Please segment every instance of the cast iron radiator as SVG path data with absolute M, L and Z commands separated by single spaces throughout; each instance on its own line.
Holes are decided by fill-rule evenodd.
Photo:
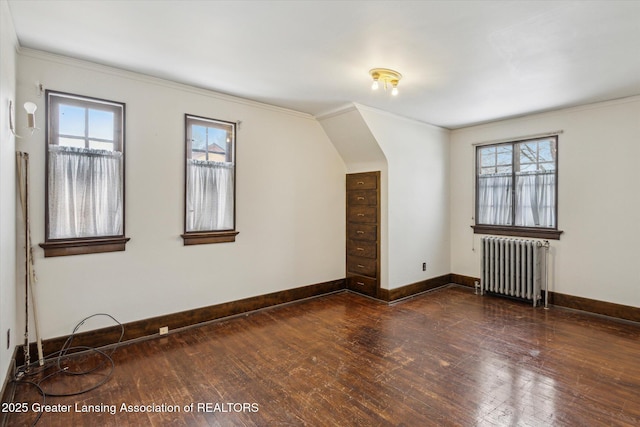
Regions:
M 531 240 L 490 237 L 483 237 L 481 241 L 482 247 L 481 294 L 485 292 L 512 297 L 532 302 L 534 307 L 541 301 L 543 283 L 546 283 L 546 252 L 549 246 L 547 242 Z

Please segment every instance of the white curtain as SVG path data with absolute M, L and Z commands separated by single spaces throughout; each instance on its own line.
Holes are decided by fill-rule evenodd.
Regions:
M 512 202 L 511 198 L 512 186 L 512 176 L 509 172 L 502 174 L 492 174 L 480 175 L 478 178 L 478 213 L 477 224 L 506 225 L 511 225 L 512 217 Z
M 55 239 L 110 236 L 123 235 L 123 168 L 122 153 L 110 151 L 49 145 L 48 195 L 49 223 L 49 239 Z
M 538 171 L 536 172 L 524 172 L 516 175 L 516 193 L 518 209 L 516 211 L 516 225 L 528 227 L 546 227 L 551 228 L 555 227 L 555 175 L 554 171 Z
M 195 160 L 187 160 L 187 221 L 186 232 L 201 231 L 229 230 L 234 229 L 234 165 L 230 163 Z

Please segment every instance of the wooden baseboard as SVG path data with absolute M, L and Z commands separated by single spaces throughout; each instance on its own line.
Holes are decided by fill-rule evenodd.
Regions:
M 14 385 L 13 380 L 15 376 L 16 356 L 19 347 L 14 347 L 13 355 L 4 380 L 0 394 L 0 405 L 3 405 L 12 401 L 14 390 Z M 8 411 L 2 411 L 0 414 L 0 426 L 6 426 L 8 417 L 11 413 Z
M 346 282 L 344 278 L 331 281 L 272 293 L 216 305 L 145 319 L 124 324 L 125 334 L 122 341 L 129 341 L 148 337 L 157 336 L 160 327 L 168 327 L 170 331 L 197 325 L 203 323 L 260 309 L 339 291 L 346 290 Z M 549 292 L 549 304 L 632 321 L 640 322 L 640 308 L 616 304 L 563 294 Z M 379 299 L 387 302 L 391 302 L 418 294 L 451 283 L 470 287 L 474 287 L 479 278 L 451 273 L 389 290 L 380 288 Z M 102 347 L 117 342 L 122 331 L 119 325 L 75 334 L 73 346 Z M 49 354 L 62 348 L 68 336 L 43 340 L 43 353 Z M 17 366 L 21 366 L 25 361 L 19 345 L 14 353 Z M 30 354 L 37 354 L 37 346 L 33 342 L 30 346 Z
M 380 289 L 379 295 L 381 299 L 388 302 L 392 302 L 404 298 L 408 297 L 451 283 L 450 274 L 445 275 L 410 284 L 402 287 L 388 290 L 389 289 Z
M 564 294 L 549 291 L 549 304 L 554 306 L 568 308 L 630 321 L 640 322 L 640 308 L 636 307 L 623 305 Z M 474 286 L 475 281 L 480 281 L 479 278 L 455 274 L 451 274 L 451 282 L 466 286 Z
M 450 276 L 450 282 L 453 283 L 470 287 L 475 288 L 475 282 L 479 283 L 480 282 L 480 278 L 478 278 L 462 275 L 452 273 Z
M 124 335 L 122 342 L 154 336 L 157 336 L 161 327 L 168 327 L 170 331 L 184 328 L 223 318 L 241 314 L 273 306 L 340 291 L 346 289 L 345 278 L 331 281 L 272 293 L 230 302 L 160 316 L 131 322 L 124 324 Z M 119 325 L 79 333 L 74 336 L 73 346 L 84 346 L 97 348 L 106 346 L 117 342 L 122 331 Z M 63 336 L 44 340 L 42 344 L 44 355 L 50 354 L 61 349 L 69 336 Z M 22 352 L 17 352 L 17 366 L 24 365 L 24 357 Z M 31 342 L 30 349 L 31 354 L 37 354 L 36 344 Z
M 630 321 L 640 322 L 640 308 L 636 307 L 623 305 L 580 297 L 553 292 L 549 292 L 549 304 L 553 305 L 597 314 Z

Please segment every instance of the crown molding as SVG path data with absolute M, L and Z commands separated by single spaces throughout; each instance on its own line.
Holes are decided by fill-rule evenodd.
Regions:
M 426 126 L 431 128 L 435 130 L 442 131 L 447 133 L 450 132 L 450 129 L 432 124 L 427 122 L 412 118 L 400 115 L 376 108 L 356 103 L 355 106 L 358 110 L 370 112 L 386 116 L 399 120 L 422 126 Z
M 345 114 L 350 112 L 357 111 L 356 104 L 352 103 L 348 103 L 334 109 L 329 110 L 325 112 L 319 114 L 315 116 L 315 120 L 321 121 L 325 120 Z
M 630 103 L 640 102 L 640 95 L 633 95 L 631 96 L 596 102 L 561 108 L 547 110 L 508 117 L 502 119 L 479 123 L 467 126 L 451 129 L 453 133 L 463 133 L 466 131 L 476 131 L 481 129 L 485 129 L 500 125 L 509 121 L 517 121 L 536 120 L 542 118 L 560 114 L 568 114 L 577 112 L 604 108 Z
M 149 75 L 91 61 L 39 50 L 28 48 L 18 46 L 17 51 L 20 56 L 57 63 L 63 65 L 74 67 L 127 79 L 156 85 L 172 89 L 183 91 L 224 101 L 244 105 L 249 107 L 272 111 L 310 120 L 316 120 L 314 116 L 310 114 L 260 102 L 251 99 L 234 96 L 212 90 Z
M 322 121 L 348 113 L 355 111 L 365 111 L 387 116 L 399 120 L 422 126 L 427 126 L 436 130 L 445 132 L 449 132 L 449 129 L 431 124 L 426 122 L 400 115 L 376 108 L 357 103 L 351 103 L 344 105 L 337 108 L 315 116 L 318 121 Z

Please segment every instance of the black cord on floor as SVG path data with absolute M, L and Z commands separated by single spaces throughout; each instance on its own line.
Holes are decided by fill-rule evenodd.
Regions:
M 65 397 L 83 394 L 96 389 L 106 383 L 111 377 L 115 368 L 115 363 L 112 356 L 115 351 L 122 341 L 124 336 L 124 325 L 107 313 L 96 313 L 81 320 L 67 339 L 60 350 L 52 353 L 43 358 L 44 366 L 38 367 L 39 361 L 34 362 L 27 366 L 19 367 L 16 375 L 12 382 L 19 384 L 29 384 L 35 386 L 42 395 L 42 406 L 45 405 L 46 397 Z M 110 352 L 103 351 L 97 348 L 85 346 L 71 346 L 79 329 L 87 320 L 100 316 L 105 316 L 111 319 L 122 329 L 117 341 L 110 346 Z M 89 375 L 102 369 L 107 366 L 109 371 L 105 373 L 101 381 L 79 390 L 63 393 L 56 393 L 45 390 L 42 384 L 62 375 L 77 376 Z M 64 366 L 64 362 L 79 356 L 93 353 L 104 359 L 94 367 L 86 370 L 78 371 L 70 370 L 68 366 Z M 43 373 L 54 365 L 57 369 L 53 372 L 46 375 L 37 382 L 26 379 Z M 40 411 L 32 426 L 36 426 L 42 415 Z
M 42 403 L 40 408 L 44 407 L 46 404 L 46 394 L 38 384 L 34 382 L 25 380 L 19 380 L 13 379 L 15 380 L 10 381 L 15 384 L 25 384 L 30 385 L 35 387 L 42 396 Z M 41 417 L 42 417 L 43 413 L 42 408 L 38 413 L 37 417 L 35 419 L 31 425 L 33 427 L 37 424 Z

